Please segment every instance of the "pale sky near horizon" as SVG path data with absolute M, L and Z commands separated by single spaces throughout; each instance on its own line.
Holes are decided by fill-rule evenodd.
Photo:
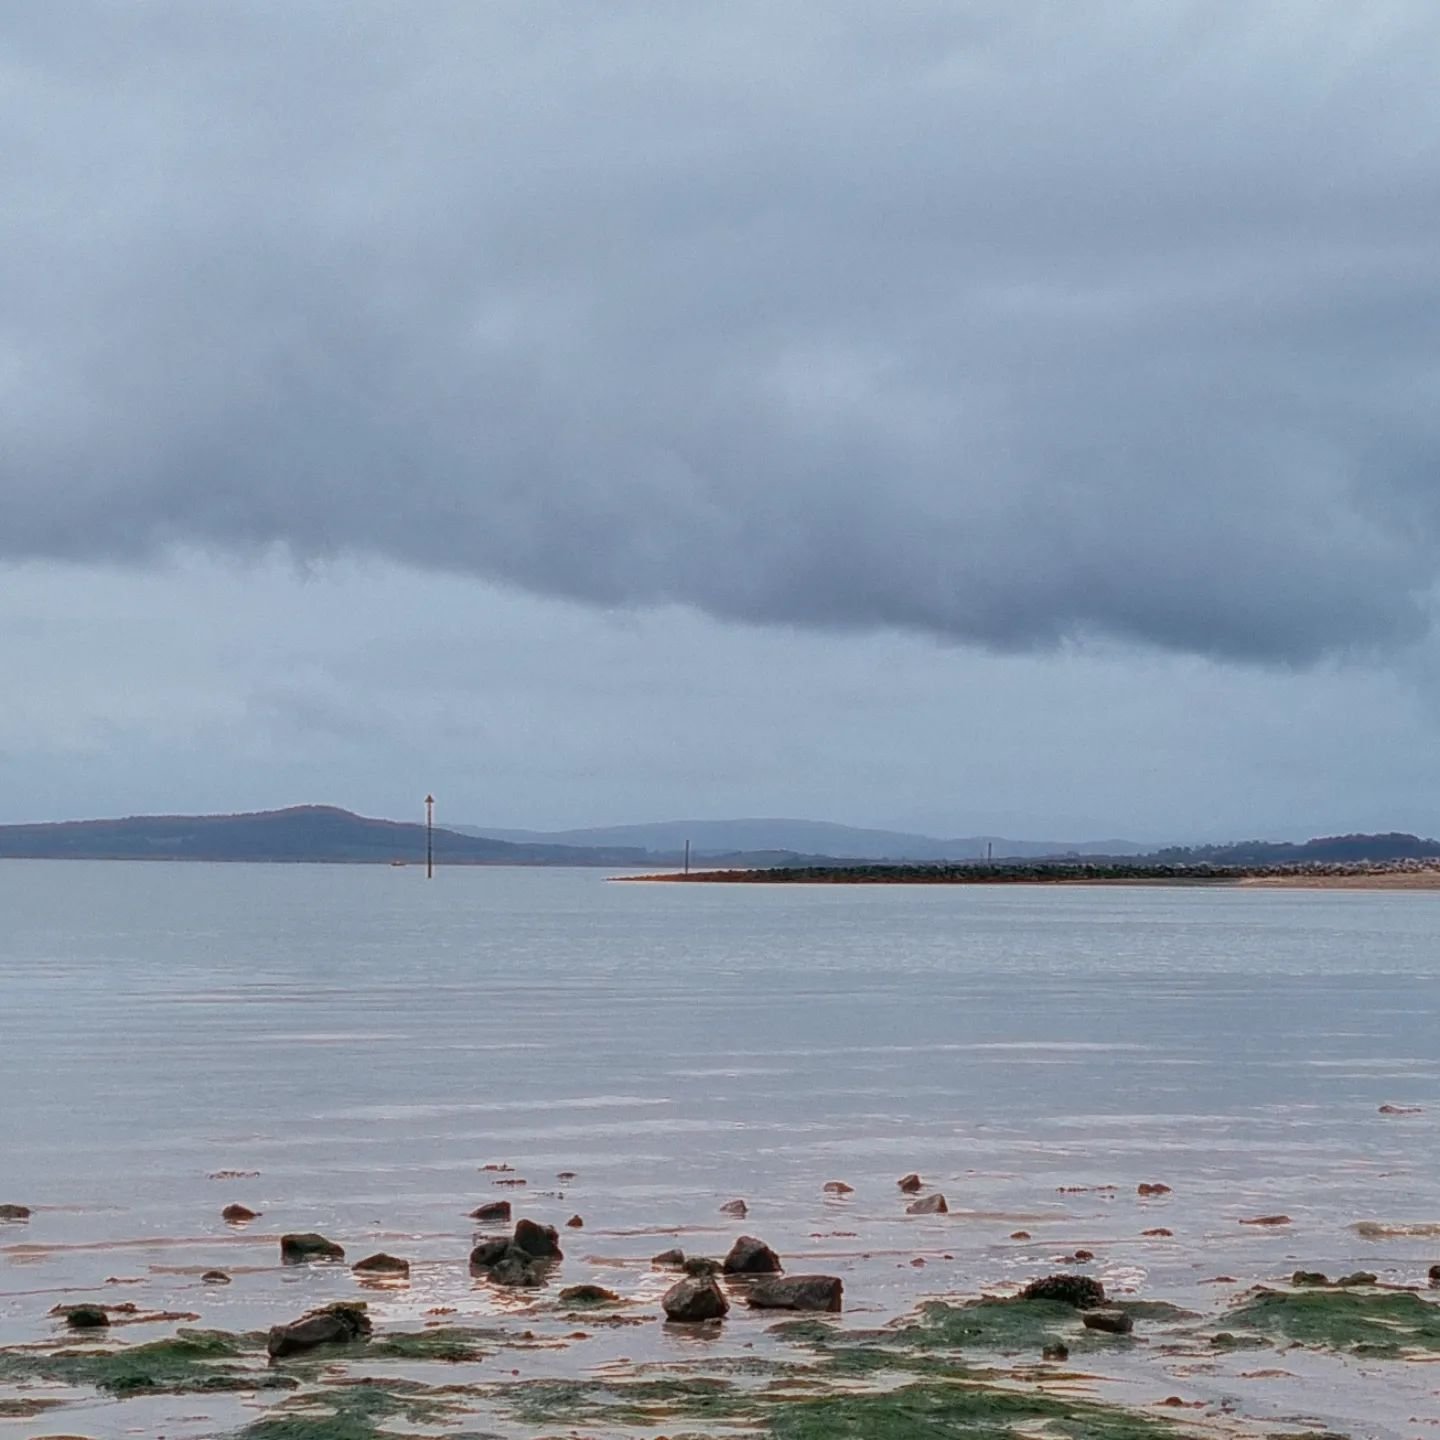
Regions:
M 0 530 L 0 822 L 323 802 L 408 819 L 433 789 L 448 821 L 546 828 L 673 818 L 785 815 L 958 834 L 1162 840 L 1390 829 L 1440 833 L 1440 692 L 1435 610 L 1440 570 L 1440 10 L 1426 0 L 1346 7 L 1266 0 L 1196 3 L 610 4 L 56 0 L 0 11 Z

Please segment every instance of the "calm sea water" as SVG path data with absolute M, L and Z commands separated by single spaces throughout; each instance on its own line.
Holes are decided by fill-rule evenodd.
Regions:
M 376 1303 L 399 1320 L 441 1303 L 472 1313 L 498 1303 L 463 1271 L 471 1206 L 495 1197 L 555 1223 L 580 1212 L 565 1279 L 599 1278 L 645 1297 L 664 1284 L 642 1263 L 677 1236 L 692 1251 L 721 1251 L 738 1230 L 761 1234 L 802 1268 L 839 1270 L 856 1313 L 872 1322 L 933 1293 L 969 1293 L 1024 1277 L 1082 1244 L 1111 1288 L 1212 1306 L 1218 1270 L 1247 1282 L 1305 1268 L 1368 1268 L 1408 1280 L 1440 1258 L 1440 1238 L 1363 1239 L 1355 1221 L 1440 1222 L 1440 895 L 1265 890 L 682 886 L 613 884 L 596 871 L 444 870 L 429 884 L 415 868 L 0 863 L 0 1200 L 36 1207 L 28 1225 L 0 1227 L 0 1344 L 54 1332 L 45 1312 L 60 1299 L 118 1295 L 230 1328 L 274 1323 L 353 1282 L 278 1271 L 274 1236 L 287 1229 L 323 1230 L 356 1255 L 384 1247 L 419 1260 L 411 1291 Z M 912 1169 L 944 1191 L 954 1214 L 929 1221 L 904 1216 L 894 1178 Z M 232 1199 L 264 1213 L 243 1233 L 218 1218 Z M 1239 1226 L 1239 1220 L 1280 1211 L 1295 1221 L 1279 1232 Z M 238 1276 L 223 1293 L 197 1281 L 212 1264 Z M 716 1213 L 733 1196 L 751 1204 L 743 1226 Z M 100 1406 L 85 1433 L 124 1433 Z M 1136 1199 L 1142 1180 L 1174 1187 L 1162 1201 Z M 831 1178 L 857 1187 L 844 1203 L 821 1195 Z M 1421 1115 L 1382 1118 L 1381 1104 L 1422 1105 Z

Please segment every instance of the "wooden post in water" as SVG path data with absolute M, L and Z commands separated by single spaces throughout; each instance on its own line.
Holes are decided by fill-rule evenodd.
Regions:
M 687 876 L 690 871 L 690 842 L 688 838 L 685 840 L 684 855 L 684 872 Z
M 425 800 L 426 812 L 426 849 L 427 879 L 433 878 L 433 818 L 434 796 L 428 793 Z

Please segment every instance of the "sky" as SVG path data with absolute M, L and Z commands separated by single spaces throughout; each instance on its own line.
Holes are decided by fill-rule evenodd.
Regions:
M 1432 82 L 1440 13 L 1430 0 L 1319 7 L 1307 0 L 810 4 L 733 0 L 721 6 L 391 0 L 55 0 L 0 16 L 0 822 L 325 803 L 409 819 L 433 790 L 440 820 L 533 828 L 761 814 L 1022 838 L 1217 839 L 1395 828 L 1440 833 L 1440 348 L 1440 91 Z

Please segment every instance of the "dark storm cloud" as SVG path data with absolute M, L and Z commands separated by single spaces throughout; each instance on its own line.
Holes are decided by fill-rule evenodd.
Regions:
M 211 4 L 12 6 L 0 24 L 0 557 L 146 560 L 178 542 L 323 555 L 354 549 L 599 603 L 685 602 L 726 618 L 821 627 L 901 627 L 1004 650 L 1105 635 L 1220 656 L 1298 661 L 1425 634 L 1439 561 L 1440 99 L 1432 80 L 1440 22 L 1430 4 L 1333 7 L 1288 4 L 926 5 Z

